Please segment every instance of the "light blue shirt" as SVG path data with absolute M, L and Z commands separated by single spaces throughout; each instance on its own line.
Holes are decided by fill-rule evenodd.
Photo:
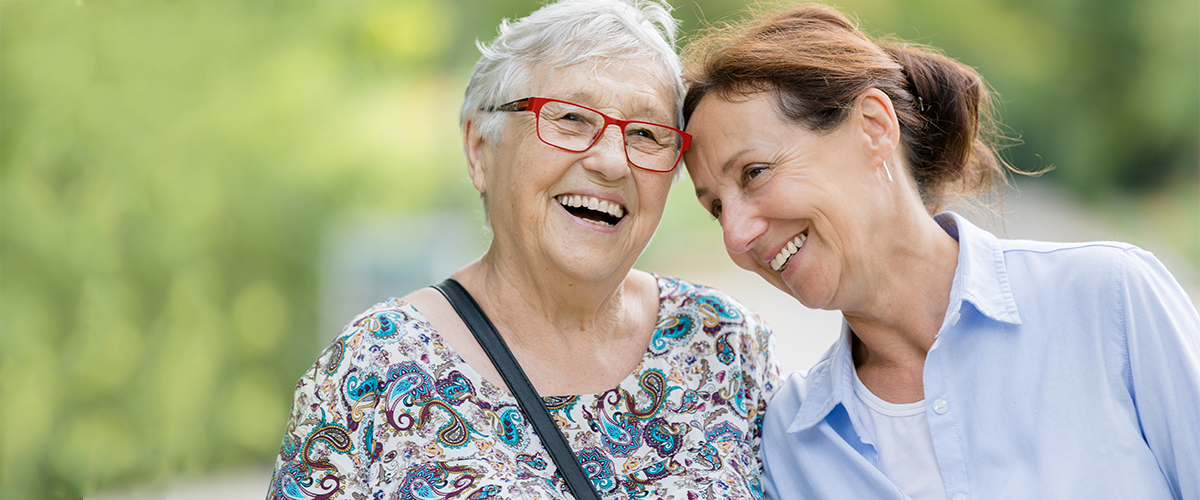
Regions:
M 1063 244 L 999 239 L 951 212 L 936 216 L 943 228 L 960 242 L 959 258 L 943 327 L 927 355 L 923 377 L 926 408 L 937 461 L 948 498 L 957 499 L 1200 499 L 1200 318 L 1184 291 L 1155 257 L 1132 245 L 1108 242 Z M 864 432 L 855 403 L 849 329 L 807 374 L 794 373 L 770 403 L 765 419 L 762 449 L 767 497 L 779 499 L 908 499 L 877 467 L 877 450 Z

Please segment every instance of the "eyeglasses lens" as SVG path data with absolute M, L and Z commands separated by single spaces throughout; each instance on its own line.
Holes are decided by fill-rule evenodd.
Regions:
M 568 103 L 552 101 L 543 104 L 537 119 L 538 134 L 543 141 L 553 146 L 575 152 L 581 152 L 591 147 L 604 126 L 605 118 L 600 113 Z M 657 171 L 671 171 L 681 155 L 682 136 L 671 128 L 647 122 L 630 122 L 624 126 L 624 143 L 628 160 L 640 168 Z

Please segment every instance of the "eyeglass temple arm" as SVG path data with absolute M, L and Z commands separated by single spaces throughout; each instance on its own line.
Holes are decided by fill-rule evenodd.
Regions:
M 528 97 L 497 106 L 490 106 L 482 108 L 483 111 L 491 112 L 494 111 L 524 111 L 529 109 L 530 99 Z

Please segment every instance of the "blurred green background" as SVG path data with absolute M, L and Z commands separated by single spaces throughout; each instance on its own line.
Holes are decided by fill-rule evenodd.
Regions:
M 333 334 L 321 320 L 321 265 L 330 231 L 352 214 L 450 211 L 478 218 L 479 203 L 465 176 L 456 116 L 467 74 L 477 55 L 474 39 L 491 40 L 500 18 L 526 15 L 539 4 L 531 1 L 334 0 L 0 1 L 0 498 L 67 498 L 243 467 L 269 468 L 281 438 L 295 381 Z M 981 71 L 1001 96 L 1007 132 L 1021 141 L 1005 152 L 1013 163 L 1026 170 L 1056 166 L 1045 178 L 1118 224 L 1131 239 L 1153 233 L 1195 266 L 1200 259 L 1200 10 L 1196 0 L 848 0 L 837 5 L 859 17 L 865 30 L 932 44 Z M 704 23 L 741 16 L 743 0 L 673 1 L 689 35 Z M 686 189 L 677 186 L 664 230 L 675 236 L 713 228 Z M 646 259 L 665 253 L 661 233 Z

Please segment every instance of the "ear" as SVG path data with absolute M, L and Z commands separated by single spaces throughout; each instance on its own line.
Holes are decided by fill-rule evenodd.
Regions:
M 870 88 L 860 96 L 857 108 L 863 132 L 869 148 L 874 156 L 881 161 L 891 161 L 900 139 L 900 130 L 898 120 L 891 99 L 879 89 Z
M 490 147 L 480 133 L 474 120 L 468 119 L 464 125 L 464 132 L 463 143 L 468 165 L 468 173 L 475 188 L 482 194 L 486 194 L 486 187 L 485 150 Z

